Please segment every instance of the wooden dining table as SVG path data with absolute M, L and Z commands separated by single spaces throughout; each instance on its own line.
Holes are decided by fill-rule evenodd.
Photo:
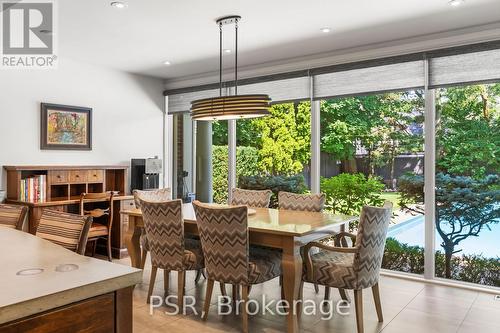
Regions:
M 311 212 L 264 208 L 251 208 L 249 212 L 248 220 L 249 240 L 250 244 L 274 248 L 282 250 L 282 263 L 284 295 L 289 304 L 294 304 L 298 300 L 300 283 L 302 278 L 302 267 L 303 263 L 300 248 L 311 241 L 317 240 L 338 231 L 350 222 L 355 221 L 357 217 L 338 214 L 333 214 L 321 212 Z M 125 240 L 133 267 L 141 268 L 141 261 L 140 239 L 144 226 L 140 209 L 121 210 L 121 214 L 128 215 L 129 225 Z M 188 203 L 182 206 L 185 232 L 186 233 L 198 235 L 195 213 L 192 204 Z M 288 311 L 287 320 L 287 332 L 299 332 L 297 316 L 292 311 Z

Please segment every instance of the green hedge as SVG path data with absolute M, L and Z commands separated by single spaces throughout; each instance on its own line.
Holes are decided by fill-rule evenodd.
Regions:
M 228 181 L 228 146 L 213 146 L 212 156 L 213 176 L 213 202 L 223 204 L 227 203 Z M 258 161 L 258 152 L 256 148 L 250 147 L 237 147 L 237 154 L 236 173 L 237 177 L 244 176 L 254 175 L 258 173 L 257 167 Z
M 487 258 L 477 255 L 453 256 L 451 263 L 451 279 L 478 284 L 500 287 L 500 258 Z M 386 242 L 386 246 L 382 264 L 382 268 L 399 271 L 418 274 L 423 274 L 424 270 L 424 248 L 417 246 L 411 246 L 399 242 L 392 238 L 388 238 Z M 438 250 L 435 255 L 436 267 L 436 277 L 445 278 L 445 255 Z
M 303 175 L 287 176 L 245 176 L 243 175 L 239 177 L 238 183 L 238 187 L 245 189 L 256 190 L 261 190 L 270 189 L 273 193 L 270 204 L 270 208 L 277 208 L 278 204 L 277 196 L 278 192 L 283 191 L 295 193 L 304 193 L 307 189 Z

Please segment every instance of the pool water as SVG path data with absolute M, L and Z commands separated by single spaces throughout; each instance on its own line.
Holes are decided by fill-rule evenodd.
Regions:
M 456 246 L 455 250 L 463 250 L 456 254 L 471 254 L 482 255 L 488 258 L 496 258 L 500 257 L 500 248 L 499 244 L 500 240 L 500 223 L 489 224 L 490 230 L 484 227 L 478 237 L 471 236 L 462 241 Z M 390 226 L 387 237 L 391 237 L 402 243 L 406 243 L 408 245 L 424 247 L 424 216 L 420 215 L 398 224 Z M 440 235 L 436 233 L 436 250 L 444 251 L 440 245 L 442 241 Z

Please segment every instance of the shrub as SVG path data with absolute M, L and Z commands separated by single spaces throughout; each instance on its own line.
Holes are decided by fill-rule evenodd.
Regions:
M 293 176 L 239 176 L 238 186 L 244 189 L 259 190 L 270 189 L 273 193 L 271 200 L 270 207 L 275 208 L 278 206 L 277 195 L 279 191 L 285 191 L 295 193 L 304 193 L 306 189 L 304 178 L 302 175 L 297 175 Z
M 358 215 L 362 207 L 366 205 L 379 206 L 383 204 L 384 200 L 380 197 L 385 185 L 376 178 L 371 177 L 367 178 L 362 173 L 354 174 L 343 173 L 339 175 L 329 178 L 321 178 L 321 190 L 326 196 L 326 209 L 334 213 L 339 213 L 349 215 Z
M 213 202 L 222 204 L 227 203 L 228 193 L 228 146 L 213 146 L 212 156 L 213 176 Z M 257 167 L 258 155 L 257 149 L 252 147 L 237 147 L 236 173 L 237 177 L 251 175 L 258 173 Z
M 450 279 L 479 284 L 500 287 L 500 258 L 488 258 L 478 255 L 463 255 L 461 256 L 453 256 L 451 260 L 451 272 Z M 386 241 L 386 245 L 382 264 L 382 268 L 386 269 L 418 274 L 423 274 L 424 270 L 424 248 L 417 246 L 411 246 L 399 242 L 395 239 L 389 237 Z M 436 269 L 436 277 L 446 278 L 446 261 L 445 256 L 441 251 L 436 251 L 435 255 Z

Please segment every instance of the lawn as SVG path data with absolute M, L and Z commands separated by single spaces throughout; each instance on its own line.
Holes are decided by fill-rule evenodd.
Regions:
M 382 198 L 393 203 L 393 210 L 395 211 L 400 209 L 400 207 L 398 203 L 400 198 L 400 193 L 398 192 L 384 192 L 381 194 L 381 198 Z

